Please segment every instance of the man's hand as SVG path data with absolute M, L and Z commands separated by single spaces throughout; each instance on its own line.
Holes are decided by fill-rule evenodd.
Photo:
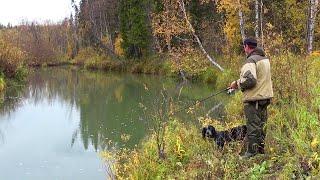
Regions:
M 233 81 L 230 85 L 229 88 L 234 89 L 238 89 L 237 81 Z

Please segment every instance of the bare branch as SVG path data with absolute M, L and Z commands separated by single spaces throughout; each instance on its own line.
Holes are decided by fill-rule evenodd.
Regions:
M 179 4 L 182 11 L 187 24 L 188 24 L 189 28 L 191 31 L 199 46 L 202 51 L 206 56 L 211 63 L 217 67 L 220 71 L 224 71 L 224 70 L 217 62 L 216 64 L 216 60 L 211 57 L 204 48 L 198 36 L 196 35 L 195 30 L 189 20 L 185 9 L 185 5 L 183 0 L 179 0 Z

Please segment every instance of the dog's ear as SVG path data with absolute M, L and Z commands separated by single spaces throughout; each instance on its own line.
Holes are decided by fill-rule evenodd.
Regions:
M 208 128 L 204 127 L 202 129 L 202 137 L 204 140 L 206 133 L 207 129 Z
M 210 138 L 216 138 L 217 134 L 217 132 L 213 126 L 211 124 L 210 126 L 209 124 L 208 129 L 211 133 L 211 135 L 212 137 Z

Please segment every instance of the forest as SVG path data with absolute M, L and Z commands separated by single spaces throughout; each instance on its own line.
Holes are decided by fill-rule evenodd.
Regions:
M 158 131 L 153 132 L 140 146 L 133 150 L 124 149 L 118 152 L 106 152 L 102 154 L 107 163 L 109 178 L 151 179 L 156 178 L 178 178 L 245 179 L 249 177 L 253 179 L 287 179 L 320 178 L 320 77 L 318 71 L 320 67 L 320 22 L 319 18 L 320 5 L 318 0 L 152 0 L 80 0 L 79 4 L 71 0 L 73 11 L 68 18 L 59 23 L 51 23 L 23 22 L 19 25 L 0 25 L 0 91 L 4 91 L 10 79 L 17 79 L 22 83 L 28 71 L 33 67 L 57 66 L 66 64 L 79 66 L 91 70 L 113 71 L 135 73 L 156 74 L 209 83 L 219 89 L 225 88 L 238 77 L 245 55 L 243 51 L 243 40 L 249 36 L 258 39 L 258 45 L 264 49 L 271 62 L 273 84 L 275 97 L 270 108 L 270 117 L 266 127 L 267 133 L 267 156 L 250 159 L 247 164 L 236 158 L 241 148 L 240 143 L 234 143 L 221 152 L 201 139 L 198 128 L 191 124 L 186 124 L 166 111 L 167 122 L 159 122 Z M 241 92 L 237 92 L 226 106 L 226 119 L 224 123 L 204 117 L 198 117 L 199 122 L 204 125 L 210 123 L 222 128 L 235 126 L 244 122 Z M 166 155 L 165 160 L 158 157 L 159 145 L 164 144 Z M 164 114 L 152 116 L 156 119 Z
M 59 23 L 51 23 L 23 22 L 18 26 L 0 25 L 0 33 L 2 70 L 10 77 L 23 64 L 28 66 L 53 65 L 63 63 L 73 63 L 83 65 L 89 68 L 112 69 L 126 69 L 126 64 L 133 63 L 135 68 L 130 70 L 134 72 L 157 73 L 162 72 L 161 69 L 176 73 L 182 70 L 191 76 L 200 76 L 205 72 L 192 72 L 193 63 L 200 64 L 206 68 L 208 62 L 214 65 L 218 70 L 233 69 L 233 64 L 238 63 L 237 55 L 243 55 L 242 48 L 242 42 L 245 37 L 256 37 L 259 41 L 259 46 L 263 47 L 267 53 L 273 56 L 289 53 L 300 55 L 308 55 L 320 48 L 320 21 L 316 21 L 318 9 L 318 1 L 284 0 L 269 1 L 257 0 L 245 0 L 236 2 L 229 0 L 212 1 L 206 0 L 169 1 L 153 0 L 125 0 L 121 1 L 109 0 L 83 0 L 78 4 L 72 0 L 71 3 L 74 10 L 70 17 Z M 159 64 L 159 59 L 168 61 Z M 159 67 L 144 67 L 152 64 Z M 156 63 L 151 63 L 153 59 Z

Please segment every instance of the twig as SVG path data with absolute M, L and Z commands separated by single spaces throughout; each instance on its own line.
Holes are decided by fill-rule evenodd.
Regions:
M 206 117 L 209 117 L 209 114 L 216 110 L 216 109 L 222 105 L 222 103 L 220 103 L 216 105 L 207 112 Z

